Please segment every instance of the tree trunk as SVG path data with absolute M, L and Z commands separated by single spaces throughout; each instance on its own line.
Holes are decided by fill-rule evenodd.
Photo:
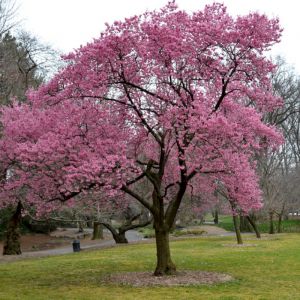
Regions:
M 271 212 L 269 214 L 269 219 L 270 225 L 269 230 L 269 234 L 273 234 L 275 233 L 274 228 L 273 216 L 274 214 L 275 213 Z
M 218 210 L 215 210 L 214 215 L 214 224 L 218 224 L 219 222 Z
M 80 221 L 78 223 L 78 231 L 79 233 L 83 233 L 84 231 L 83 227 L 83 223 L 84 222 Z
M 257 238 L 261 238 L 261 236 L 256 224 L 254 220 L 254 218 L 253 220 L 250 216 L 246 216 L 247 219 L 254 230 Z
M 86 226 L 89 228 L 93 228 L 94 224 L 93 220 L 92 219 L 88 217 L 88 219 L 86 223 Z
M 279 214 L 278 217 L 278 224 L 277 233 L 281 233 L 282 231 L 282 214 Z
M 98 222 L 93 222 L 93 233 L 92 240 L 101 239 L 103 239 L 103 229 L 102 225 Z
M 159 228 L 155 228 L 156 245 L 157 257 L 157 263 L 154 275 L 157 276 L 171 275 L 176 273 L 176 267 L 174 263 L 172 262 L 171 258 L 169 242 L 169 232 L 170 231 Z
M 15 212 L 11 218 L 8 223 L 6 236 L 5 238 L 3 251 L 3 255 L 19 255 L 23 252 L 21 252 L 20 237 L 20 229 L 21 217 L 22 205 L 20 201 L 18 204 Z
M 113 237 L 113 238 L 117 244 L 129 243 L 125 235 L 126 231 L 126 227 L 125 230 L 121 228 L 117 229 L 116 229 L 111 225 L 107 223 L 103 222 L 99 222 L 99 223 L 107 228 L 111 233 Z
M 233 215 L 233 220 L 236 236 L 238 245 L 239 244 L 243 244 L 242 238 L 240 230 L 239 221 L 239 217 L 237 215 Z
M 118 233 L 113 234 L 113 237 L 116 243 L 118 244 L 122 244 L 126 243 L 127 245 L 128 241 L 125 235 L 125 232 L 120 232 Z

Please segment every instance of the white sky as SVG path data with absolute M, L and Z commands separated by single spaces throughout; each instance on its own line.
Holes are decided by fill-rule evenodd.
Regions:
M 157 9 L 165 5 L 169 1 L 165 0 L 108 0 L 104 1 L 98 0 L 16 0 L 20 6 L 19 13 L 19 17 L 23 19 L 22 27 L 35 35 L 43 41 L 60 50 L 64 53 L 71 51 L 99 36 L 100 32 L 105 28 L 104 23 L 106 22 L 111 23 L 116 20 L 122 20 L 127 17 L 143 12 L 147 10 Z M 289 64 L 293 65 L 300 75 L 300 2 L 296 0 L 228 0 L 220 1 L 226 5 L 230 14 L 234 15 L 238 14 L 242 15 L 252 11 L 258 11 L 266 14 L 271 17 L 279 17 L 281 25 L 284 29 L 283 35 L 281 43 L 274 48 L 273 55 L 281 54 Z M 215 2 L 212 0 L 176 0 L 179 7 L 188 11 L 201 9 L 206 4 Z

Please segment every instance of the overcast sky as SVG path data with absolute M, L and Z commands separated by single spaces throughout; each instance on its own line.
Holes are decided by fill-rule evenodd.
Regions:
M 100 32 L 105 28 L 104 23 L 106 22 L 111 23 L 116 20 L 121 20 L 125 18 L 148 10 L 157 9 L 165 5 L 168 1 L 162 0 L 51 0 L 17 0 L 20 6 L 19 13 L 19 17 L 23 19 L 23 28 L 29 31 L 45 42 L 60 50 L 64 53 L 69 52 L 99 36 Z M 300 75 L 300 3 L 296 0 L 224 0 L 223 2 L 227 7 L 230 14 L 235 15 L 239 14 L 241 15 L 246 14 L 251 11 L 258 11 L 266 14 L 271 17 L 279 17 L 281 24 L 284 29 L 282 40 L 280 44 L 272 51 L 273 55 L 279 54 L 286 58 L 287 62 L 295 67 L 295 68 Z M 201 9 L 206 4 L 216 2 L 211 0 L 178 0 L 176 1 L 180 8 L 190 11 Z

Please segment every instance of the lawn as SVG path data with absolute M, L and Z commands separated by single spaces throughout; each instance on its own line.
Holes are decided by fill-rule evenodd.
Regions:
M 245 238 L 245 243 L 254 245 L 249 247 L 236 247 L 234 237 L 206 237 L 178 240 L 171 243 L 173 257 L 179 269 L 202 270 L 228 273 L 235 278 L 233 282 L 208 286 L 174 287 L 170 288 L 162 287 L 135 288 L 130 286 L 109 285 L 101 283 L 101 279 L 108 273 L 153 270 L 155 259 L 155 244 L 140 244 L 120 246 L 96 251 L 89 251 L 54 257 L 26 260 L 0 264 L 0 299 L 33 299 L 102 299 L 196 299 L 300 299 L 300 234 L 282 234 L 272 236 L 266 236 L 261 240 L 257 240 L 252 237 Z
M 295 232 L 300 233 L 300 219 L 292 219 L 288 220 L 283 220 L 282 223 L 282 232 L 289 233 Z M 233 223 L 232 216 L 221 215 L 219 218 L 219 224 L 216 226 L 223 228 L 228 231 L 234 231 L 234 227 Z M 266 222 L 257 222 L 257 224 L 258 228 L 261 233 L 268 233 L 269 231 L 269 225 L 268 221 L 264 221 Z M 275 233 L 277 230 L 277 220 L 276 222 L 275 220 L 274 225 Z M 208 218 L 207 222 L 208 221 L 213 221 Z

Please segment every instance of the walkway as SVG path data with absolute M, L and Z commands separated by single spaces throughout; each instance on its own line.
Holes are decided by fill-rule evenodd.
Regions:
M 71 253 L 73 252 L 72 241 L 69 246 L 62 246 L 52 249 L 43 250 L 35 251 L 25 251 L 20 255 L 12 255 L 6 256 L 0 255 L 0 263 L 8 262 L 30 258 L 46 257 L 48 256 L 61 255 Z M 97 249 L 101 249 L 116 246 L 115 242 L 109 234 L 109 239 L 99 240 L 92 240 L 88 239 L 80 240 L 81 244 L 81 250 Z M 206 233 L 202 235 L 203 237 L 212 236 L 232 236 L 236 234 L 233 232 L 229 232 L 219 227 L 211 225 L 203 225 L 199 226 L 196 226 L 200 229 L 206 232 Z M 131 231 L 126 232 L 126 236 L 129 242 L 129 243 L 138 242 L 144 240 L 153 241 L 153 239 L 143 239 L 142 235 L 138 232 L 134 230 L 129 230 Z M 179 239 L 184 237 L 177 238 L 179 237 L 171 239 Z M 74 239 L 78 238 L 74 234 Z M 59 232 L 57 236 L 61 236 Z M 199 237 L 198 235 L 194 237 Z
M 59 247 L 54 249 L 50 249 L 37 251 L 25 251 L 20 255 L 12 255 L 6 256 L 0 255 L 0 263 L 4 262 L 8 262 L 12 261 L 21 260 L 25 258 L 29 258 L 36 257 L 34 258 L 66 254 L 74 252 L 73 251 L 72 243 L 68 246 Z M 81 250 L 96 249 L 112 247 L 116 245 L 115 241 L 112 238 L 107 240 L 86 240 L 81 243 Z M 125 234 L 129 242 L 130 243 L 139 241 L 143 239 L 141 235 L 136 231 L 130 230 Z

